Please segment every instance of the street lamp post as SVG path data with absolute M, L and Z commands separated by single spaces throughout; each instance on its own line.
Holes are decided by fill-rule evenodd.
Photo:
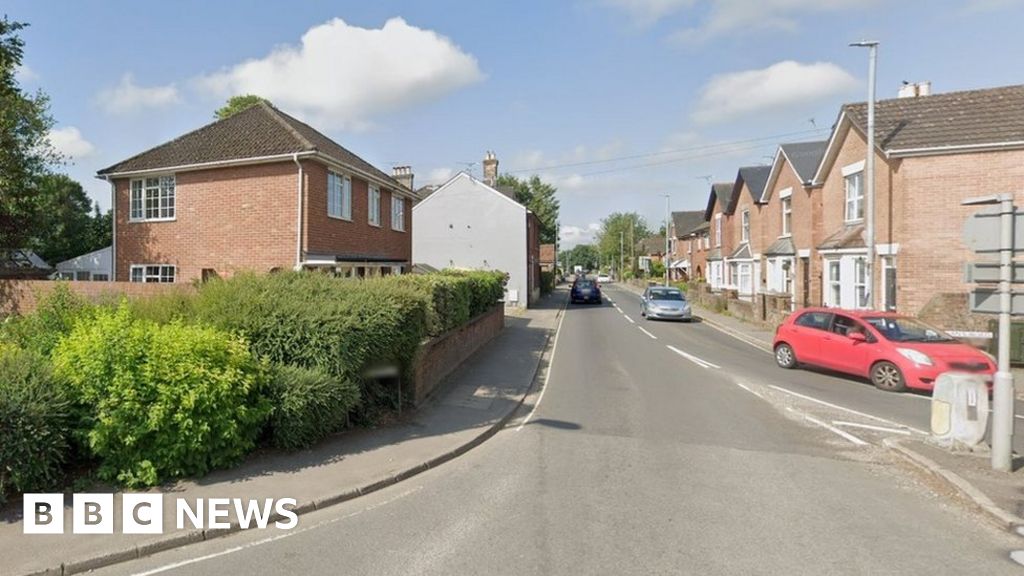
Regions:
M 623 244 L 624 236 L 624 231 L 620 230 L 620 266 L 618 271 L 617 276 L 620 281 L 622 280 L 622 270 L 624 266 L 623 260 L 624 254 Z
M 665 257 L 663 258 L 665 270 L 664 284 L 667 288 L 669 284 L 669 267 L 671 264 L 670 243 L 669 239 L 671 211 L 670 210 L 670 195 L 665 194 L 666 204 L 665 227 Z
M 874 232 L 875 224 L 875 172 L 874 168 L 875 150 L 875 109 L 876 87 L 876 70 L 878 41 L 862 41 L 849 44 L 854 47 L 867 47 L 869 51 L 869 68 L 867 114 L 867 151 L 865 161 L 865 242 L 867 246 L 866 257 L 867 263 L 865 271 L 867 290 L 865 306 L 869 309 L 874 309 L 874 276 L 875 236 Z

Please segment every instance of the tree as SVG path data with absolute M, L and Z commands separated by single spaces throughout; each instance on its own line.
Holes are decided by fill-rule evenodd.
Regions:
M 588 244 L 580 244 L 569 250 L 561 251 L 560 260 L 561 265 L 565 271 L 571 272 L 576 265 L 582 266 L 586 270 L 594 270 L 599 268 L 601 258 L 597 249 L 594 245 Z
M 109 212 L 105 215 L 101 214 L 99 207 L 91 201 L 79 183 L 63 174 L 50 174 L 41 177 L 38 184 L 38 203 L 41 208 L 33 234 L 26 244 L 51 265 L 64 260 L 110 245 L 112 236 L 111 217 Z
M 635 261 L 630 257 L 632 244 L 648 236 L 650 232 L 643 217 L 636 213 L 614 213 L 602 220 L 600 229 L 597 234 L 598 248 L 602 261 L 614 263 L 616 269 L 620 268 L 620 257 L 624 263 L 627 270 L 635 266 Z
M 62 158 L 49 142 L 48 133 L 55 123 L 49 113 L 49 99 L 41 90 L 29 96 L 22 90 L 15 77 L 16 71 L 22 63 L 24 43 L 17 33 L 28 24 L 10 21 L 5 15 L 0 22 L 0 250 L 18 249 L 29 238 L 40 213 L 40 206 L 37 190 L 38 180 L 46 173 L 51 165 L 61 162 Z
M 233 96 L 227 100 L 226 104 L 220 108 L 216 110 L 214 114 L 217 119 L 224 119 L 262 102 L 270 105 L 269 101 L 259 96 L 251 94 Z
M 556 242 L 558 231 L 559 202 L 556 196 L 557 189 L 553 186 L 543 182 L 536 174 L 527 180 L 521 180 L 514 176 L 502 173 L 497 180 L 497 186 L 510 186 L 514 191 L 515 200 L 525 206 L 536 215 L 540 223 L 540 243 L 545 244 L 552 244 Z

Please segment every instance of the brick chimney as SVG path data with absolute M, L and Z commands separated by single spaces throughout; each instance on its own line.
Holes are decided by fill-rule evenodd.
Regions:
M 413 183 L 414 175 L 410 166 L 397 166 L 393 168 L 393 178 L 408 189 L 413 191 Z
M 483 163 L 483 182 L 492 187 L 496 186 L 498 175 L 498 165 L 499 163 L 493 151 L 487 151 Z

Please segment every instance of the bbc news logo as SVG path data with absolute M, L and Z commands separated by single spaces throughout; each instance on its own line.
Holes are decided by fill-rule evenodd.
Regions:
M 175 526 L 179 531 L 187 528 L 208 529 L 227 529 L 231 527 L 230 518 L 232 511 L 240 529 L 258 528 L 265 529 L 272 524 L 276 529 L 289 530 L 297 526 L 298 518 L 294 510 L 297 501 L 293 498 L 271 499 L 212 498 L 197 498 L 192 502 L 183 498 L 174 498 Z M 157 493 L 124 493 L 120 501 L 121 534 L 160 534 L 164 532 L 164 495 Z M 73 494 L 71 534 L 114 534 L 116 511 L 113 494 L 84 493 Z M 23 534 L 65 534 L 64 494 L 38 494 L 24 494 Z

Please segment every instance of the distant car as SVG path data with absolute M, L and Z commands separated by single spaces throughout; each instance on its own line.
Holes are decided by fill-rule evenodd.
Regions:
M 931 391 L 939 374 L 949 371 L 971 372 L 982 375 L 989 384 L 996 369 L 995 361 L 991 356 L 948 335 L 941 330 L 915 318 L 874 311 L 821 308 L 806 308 L 793 313 L 777 328 L 773 346 L 776 363 L 782 368 L 794 368 L 801 364 L 812 365 L 870 379 L 877 388 L 889 391 L 902 391 L 909 388 Z
M 642 295 L 641 315 L 648 319 L 676 320 L 688 322 L 692 320 L 692 312 L 690 304 L 683 293 L 678 288 L 659 286 L 649 286 Z
M 601 290 L 598 283 L 591 279 L 583 278 L 579 278 L 573 284 L 570 294 L 570 302 L 574 304 L 577 303 L 593 303 L 602 304 Z
M 599 274 L 596 280 L 600 283 L 604 283 L 611 282 L 611 279 L 609 275 L 605 274 Z

